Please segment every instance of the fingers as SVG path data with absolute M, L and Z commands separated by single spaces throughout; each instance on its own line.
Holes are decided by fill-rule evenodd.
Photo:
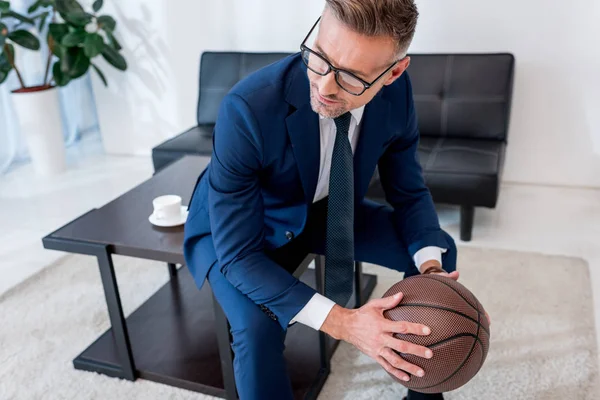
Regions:
M 376 359 L 376 360 L 387 372 L 394 376 L 398 379 L 402 381 L 408 382 L 410 379 L 409 375 L 405 372 L 392 366 L 384 357 L 380 356 L 379 355 Z
M 405 381 L 408 381 L 410 378 L 406 373 L 416 376 L 423 377 L 424 375 L 424 370 L 418 366 L 410 363 L 405 360 L 399 355 L 393 351 L 389 348 L 386 348 L 383 352 L 381 356 L 385 359 L 390 366 L 397 370 L 401 370 L 409 379 L 401 378 Z
M 400 353 L 406 354 L 410 354 L 418 356 L 424 358 L 430 359 L 433 355 L 432 351 L 426 347 L 414 344 L 410 342 L 397 339 L 393 337 L 389 337 L 386 347 L 390 348 Z
M 488 313 L 487 312 L 486 310 L 485 315 L 488 321 L 488 325 L 491 325 L 491 320 Z
M 402 299 L 403 295 L 402 293 L 398 293 L 393 296 L 382 297 L 384 298 L 370 300 L 367 304 L 381 310 L 386 310 L 391 309 L 397 306 Z
M 458 280 L 459 276 L 460 275 L 458 271 L 454 271 L 450 273 L 444 272 L 433 272 L 430 274 L 437 275 L 447 277 L 456 281 Z
M 391 333 L 420 335 L 421 336 L 429 335 L 431 332 L 430 328 L 424 325 L 416 323 L 412 323 L 407 321 L 391 321 L 386 319 L 384 327 L 385 331 Z

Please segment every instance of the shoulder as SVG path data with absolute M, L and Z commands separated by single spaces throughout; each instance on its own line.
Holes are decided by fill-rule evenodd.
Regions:
M 408 101 L 412 99 L 412 86 L 410 78 L 408 71 L 404 71 L 404 73 L 390 85 L 386 86 L 383 90 L 382 95 L 389 101 L 395 104 L 407 103 Z
M 405 126 L 410 124 L 415 115 L 415 113 L 412 86 L 409 74 L 406 70 L 398 79 L 383 89 L 381 94 L 386 101 L 390 104 L 391 117 L 393 121 L 393 126 Z
M 248 104 L 250 108 L 256 111 L 264 107 L 282 102 L 285 98 L 286 90 L 290 83 L 294 73 L 301 62 L 299 52 L 288 56 L 282 59 L 264 67 L 248 75 L 233 86 L 228 95 L 241 98 Z

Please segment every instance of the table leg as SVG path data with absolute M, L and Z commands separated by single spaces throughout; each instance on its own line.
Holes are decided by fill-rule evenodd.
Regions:
M 355 262 L 355 308 L 359 308 L 364 304 L 363 287 L 363 269 L 362 262 Z
M 323 255 L 317 255 L 315 259 L 315 267 L 316 287 L 316 291 L 321 294 L 325 294 L 325 259 Z M 327 375 L 330 368 L 330 356 L 328 353 L 328 340 L 327 335 L 323 332 L 319 330 L 319 336 L 321 359 L 321 367 L 323 371 L 327 371 Z
M 177 268 L 176 264 L 172 263 L 168 263 L 167 266 L 168 264 L 169 275 L 171 279 L 177 275 Z
M 113 334 L 122 370 L 122 378 L 132 381 L 136 379 L 136 370 L 125 319 L 123 312 L 115 273 L 111 255 L 106 246 L 101 246 L 97 254 L 97 258 L 104 291 Z

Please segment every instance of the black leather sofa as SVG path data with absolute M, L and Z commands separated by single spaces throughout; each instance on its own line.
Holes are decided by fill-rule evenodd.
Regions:
M 419 155 L 426 183 L 435 202 L 461 206 L 461 221 L 460 236 L 463 241 L 470 241 L 475 207 L 495 208 L 498 198 L 507 142 L 511 105 L 514 69 L 514 57 L 510 54 L 411 54 L 411 64 L 408 71 L 411 76 L 421 135 Z M 212 151 L 212 133 L 220 101 L 236 82 L 258 69 L 288 55 L 288 53 L 257 53 L 205 52 L 201 58 L 197 125 L 154 148 L 152 154 L 155 172 L 186 154 L 198 154 L 210 156 Z M 367 194 L 368 198 L 385 202 L 384 193 L 376 173 Z
M 209 156 L 212 154 L 212 134 L 221 101 L 229 91 L 237 82 L 256 70 L 281 59 L 289 55 L 291 53 L 250 53 L 228 52 L 205 52 L 201 55 L 199 77 L 199 92 L 197 114 L 197 125 L 182 133 L 160 144 L 152 150 L 152 159 L 155 172 L 186 154 L 197 154 Z

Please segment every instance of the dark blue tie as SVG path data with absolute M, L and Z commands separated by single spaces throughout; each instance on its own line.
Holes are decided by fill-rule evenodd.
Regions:
M 348 136 L 351 114 L 348 112 L 334 119 L 337 130 L 332 157 L 329 185 L 325 255 L 325 296 L 342 306 L 346 305 L 353 291 L 354 261 L 354 180 L 352 151 Z

